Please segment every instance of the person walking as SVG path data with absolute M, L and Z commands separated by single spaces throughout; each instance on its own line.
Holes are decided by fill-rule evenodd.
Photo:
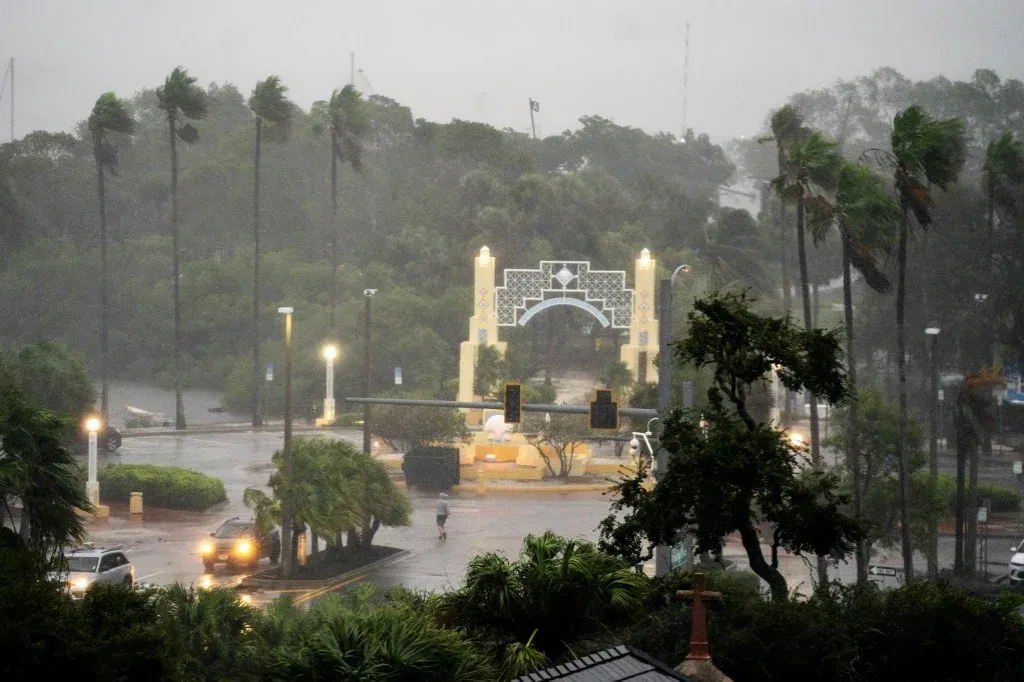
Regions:
M 445 540 L 447 536 L 446 533 L 445 525 L 450 511 L 446 493 L 442 492 L 436 502 L 436 520 L 439 532 L 439 539 Z

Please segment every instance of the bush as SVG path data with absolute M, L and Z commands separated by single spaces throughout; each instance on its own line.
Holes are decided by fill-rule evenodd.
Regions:
M 1008 486 L 1003 486 L 985 483 L 979 483 L 979 498 L 983 501 L 987 499 L 991 501 L 991 512 L 1015 512 L 1020 510 L 1021 506 L 1021 502 L 1024 497 L 1020 491 Z
M 223 482 L 218 479 L 193 471 L 176 467 L 149 465 L 127 465 L 121 464 L 104 467 L 98 472 L 102 501 L 128 503 L 131 492 L 142 492 L 145 506 L 169 509 L 203 511 L 218 503 L 226 501 L 227 497 Z

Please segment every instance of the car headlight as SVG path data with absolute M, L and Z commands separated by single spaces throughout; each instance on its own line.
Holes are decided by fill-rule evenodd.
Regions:
M 89 579 L 85 577 L 77 577 L 69 581 L 69 585 L 71 589 L 76 590 L 83 591 L 87 589 L 90 583 Z
M 210 542 L 203 542 L 200 546 L 200 552 L 204 554 L 212 553 L 213 547 Z
M 244 555 L 249 553 L 252 549 L 251 543 L 243 540 L 239 542 L 236 548 L 238 553 Z

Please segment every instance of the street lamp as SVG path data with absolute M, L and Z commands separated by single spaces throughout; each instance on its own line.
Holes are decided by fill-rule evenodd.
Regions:
M 291 482 L 293 477 L 293 461 L 291 451 L 292 429 L 291 402 L 292 337 L 292 320 L 294 308 L 290 306 L 278 307 L 278 313 L 285 315 L 284 344 L 285 381 L 284 396 L 284 440 L 282 450 L 286 480 Z M 283 501 L 282 510 L 281 538 L 282 548 L 282 573 L 284 577 L 290 577 L 293 567 L 292 540 L 292 524 L 293 513 L 291 496 L 287 495 Z
M 939 381 L 938 362 L 938 340 L 941 328 L 935 327 L 929 327 L 925 329 L 925 334 L 930 337 L 931 371 L 931 394 L 929 402 L 930 413 L 929 470 L 930 481 L 935 482 L 938 476 L 937 455 L 938 433 L 938 385 Z M 934 512 L 929 515 L 929 548 L 933 556 L 937 556 L 937 517 Z M 937 578 L 937 567 L 935 562 L 929 562 L 929 568 L 932 573 L 931 578 Z
M 98 432 L 101 427 L 101 421 L 95 417 L 87 419 L 85 426 L 88 432 L 88 475 L 86 487 L 86 494 L 91 504 L 95 507 L 99 507 L 99 487 L 97 477 L 97 459 L 98 449 L 97 440 Z
M 325 394 L 323 420 L 325 424 L 332 424 L 335 420 L 334 377 L 334 361 L 338 354 L 338 347 L 332 344 L 328 344 L 323 349 L 322 353 L 326 361 L 325 380 Z
M 363 380 L 363 397 L 370 398 L 371 386 L 371 328 L 372 310 L 371 306 L 372 298 L 377 293 L 377 289 L 364 289 L 365 308 L 364 327 L 364 357 Z M 363 405 L 363 452 L 370 455 L 372 451 L 371 434 L 371 407 L 368 403 Z M 485 255 L 481 248 L 481 261 Z
M 689 264 L 681 264 L 675 268 L 670 277 L 660 281 L 659 341 L 658 404 L 658 410 L 662 417 L 667 416 L 671 399 L 672 366 L 669 345 L 671 338 L 672 293 L 676 277 L 681 273 L 690 273 Z M 655 574 L 661 576 L 668 573 L 670 549 L 667 545 L 657 545 L 655 549 Z M 656 478 L 667 470 L 667 452 L 660 446 L 654 460 L 654 471 Z M 649 265 L 649 251 L 645 248 L 641 253 L 640 265 L 644 267 L 644 259 L 647 258 Z

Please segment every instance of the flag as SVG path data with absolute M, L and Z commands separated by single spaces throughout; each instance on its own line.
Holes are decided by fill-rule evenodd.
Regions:
M 539 112 L 539 102 L 538 102 L 531 99 L 529 101 L 531 110 L 535 112 Z

